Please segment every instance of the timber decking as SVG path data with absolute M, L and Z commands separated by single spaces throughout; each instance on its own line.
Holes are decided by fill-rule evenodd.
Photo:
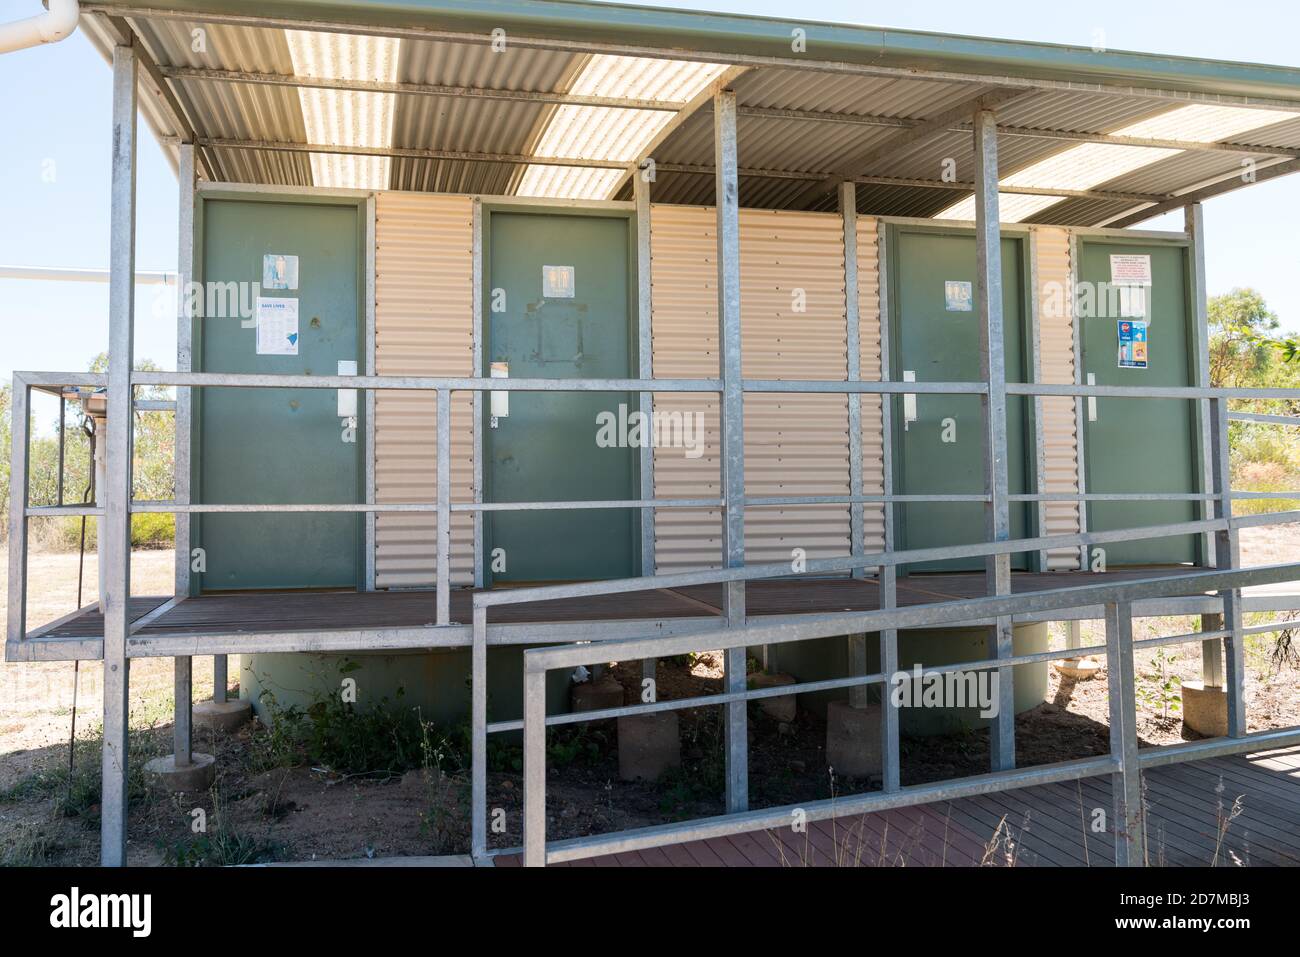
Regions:
M 313 631 L 347 628 L 391 628 L 433 626 L 436 600 L 433 590 L 359 592 L 306 590 L 216 593 L 185 599 L 138 629 L 138 635 Z M 490 610 L 489 622 L 497 624 L 676 619 L 720 615 L 722 587 L 718 584 L 498 606 Z M 752 580 L 746 587 L 746 610 L 750 616 L 809 614 L 873 610 L 879 608 L 879 590 L 875 580 L 835 579 Z M 986 587 L 982 573 L 899 576 L 898 603 L 902 607 L 984 596 Z M 1184 573 L 1185 567 L 1129 568 L 1104 572 L 1013 573 L 1013 592 L 1026 592 Z M 92 604 L 76 617 L 40 635 L 42 639 L 91 638 L 103 636 L 102 617 Z M 451 621 L 467 624 L 472 618 L 472 589 L 462 588 L 451 591 Z M 164 597 L 132 597 L 129 611 L 133 623 L 168 600 Z
M 811 822 L 804 834 L 786 828 L 758 831 L 576 861 L 556 866 L 791 867 L 814 866 L 1113 866 L 1113 835 L 1091 832 L 1093 808 L 1103 808 L 1108 820 L 1112 812 L 1110 776 L 1018 789 L 951 801 Z M 1300 866 L 1300 747 L 1282 750 L 1163 766 L 1143 772 L 1147 821 L 1148 863 L 1157 866 Z M 519 854 L 497 856 L 496 866 L 519 866 Z M 1236 801 L 1240 800 L 1240 814 L 1227 822 Z

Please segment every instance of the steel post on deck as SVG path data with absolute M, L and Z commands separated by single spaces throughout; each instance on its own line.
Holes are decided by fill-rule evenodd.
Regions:
M 839 185 L 838 197 L 841 218 L 844 261 L 846 339 L 846 379 L 851 382 L 861 379 L 860 347 L 856 183 L 844 182 Z M 856 498 L 863 495 L 861 396 L 858 392 L 847 395 L 847 411 L 850 497 Z M 850 505 L 850 554 L 856 556 L 865 553 L 864 504 L 857 500 Z M 847 635 L 850 675 L 867 675 L 866 634 Z M 850 689 L 850 705 L 856 708 L 867 708 L 868 692 L 864 684 Z M 850 574 L 855 578 L 865 578 L 866 568 L 857 568 Z
M 1007 407 L 998 182 L 998 154 L 996 116 L 992 110 L 980 109 L 974 116 L 976 228 L 977 251 L 976 296 L 980 315 L 981 367 L 989 392 L 980 398 L 983 415 L 985 519 L 986 540 L 994 543 L 1010 539 L 1008 495 Z M 998 670 L 998 703 L 992 726 L 991 761 L 992 770 L 1010 770 L 1015 764 L 1013 668 L 1005 667 Z M 985 560 L 988 594 L 998 596 L 1011 594 L 1010 555 L 996 555 Z M 999 616 L 990 631 L 990 651 L 1001 659 L 1013 655 L 1012 618 Z
M 7 619 L 6 640 L 8 645 L 16 645 L 26 639 L 26 565 L 27 561 L 29 436 L 30 424 L 30 387 L 19 375 L 15 374 L 11 389 L 12 415 L 10 459 L 8 533 Z
M 638 377 L 643 380 L 650 380 L 653 376 L 651 254 L 651 167 L 636 169 L 633 174 L 633 186 L 636 228 L 636 258 L 638 354 Z M 645 576 L 655 574 L 655 509 L 643 507 L 640 511 L 640 575 Z M 639 477 L 640 499 L 647 500 L 654 499 L 654 448 L 644 447 L 639 450 Z M 641 390 L 638 399 L 638 407 L 646 417 L 653 413 L 653 393 Z M 643 679 L 655 680 L 657 662 L 652 658 L 642 662 Z
M 1234 737 L 1243 736 L 1248 728 L 1244 697 L 1245 674 L 1243 617 L 1240 589 L 1226 589 L 1219 592 L 1223 602 L 1223 611 L 1220 626 L 1227 634 L 1223 641 L 1223 685 L 1227 691 L 1228 735 Z M 1209 414 L 1210 450 L 1213 467 L 1212 483 L 1214 518 L 1228 520 L 1232 519 L 1231 476 L 1229 434 L 1228 399 L 1220 397 L 1209 399 Z M 1215 535 L 1215 566 L 1229 571 L 1240 566 L 1239 533 L 1229 520 Z
M 883 530 L 883 551 L 892 553 L 895 543 L 895 507 L 891 498 L 895 492 L 892 423 L 894 395 L 880 395 L 882 448 L 882 489 L 885 499 L 882 508 Z M 891 700 L 890 686 L 887 682 L 881 694 L 882 787 L 885 792 L 895 792 L 901 788 L 900 754 L 900 713 Z M 891 382 L 891 332 L 888 282 L 879 284 L 880 306 L 880 348 L 881 380 Z M 898 672 L 898 630 L 893 628 L 884 628 L 879 633 L 881 671 L 888 681 Z M 881 609 L 897 608 L 897 568 L 892 565 L 877 567 Z M 888 231 L 885 224 L 877 221 L 878 270 L 881 276 L 888 275 Z
M 178 152 L 178 184 L 177 337 L 177 370 L 187 372 L 192 370 L 192 335 L 189 287 L 193 274 L 195 185 L 196 181 L 195 148 L 192 143 L 181 143 Z M 191 763 L 193 683 L 192 657 L 177 657 L 174 662 L 174 759 L 178 767 Z M 192 415 L 191 390 L 177 387 L 175 396 L 174 431 L 174 502 L 181 504 L 190 504 L 191 474 L 190 424 Z M 190 515 L 177 512 L 174 517 L 174 595 L 188 595 L 190 588 Z M 214 701 L 225 699 L 224 682 L 219 689 L 214 686 Z M 225 656 L 216 656 L 224 669 Z
M 133 47 L 115 46 L 112 61 L 112 106 L 109 323 L 107 390 L 107 470 L 99 532 L 105 569 L 103 665 L 103 732 L 101 822 L 101 862 L 106 866 L 122 866 L 126 860 L 129 667 L 125 649 L 129 630 L 130 560 L 130 530 L 133 334 L 135 239 L 137 56 Z
M 736 98 L 734 90 L 723 89 L 714 94 L 714 120 L 720 377 L 722 381 L 720 418 L 721 452 L 721 481 L 724 499 L 722 541 L 724 567 L 739 567 L 745 564 L 744 527 L 745 490 L 744 485 L 743 387 L 741 353 L 741 340 Z M 725 705 L 726 805 L 729 813 L 748 809 L 747 713 L 744 700 Z M 746 619 L 744 581 L 728 582 L 723 588 L 723 614 L 728 628 L 744 626 Z M 747 649 L 740 647 L 725 651 L 725 691 L 733 692 L 746 690 Z
M 1112 777 L 1113 808 L 1111 825 L 1115 838 L 1115 866 L 1145 866 L 1144 812 L 1136 726 L 1135 676 L 1133 662 L 1132 607 L 1129 602 L 1109 603 L 1105 607 L 1105 623 L 1111 756 L 1118 762 L 1119 770 Z

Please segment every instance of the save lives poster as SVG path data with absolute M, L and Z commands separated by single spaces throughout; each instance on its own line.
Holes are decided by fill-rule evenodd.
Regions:
M 1118 368 L 1130 368 L 1143 369 L 1148 368 L 1148 325 L 1147 321 L 1120 319 L 1118 323 Z

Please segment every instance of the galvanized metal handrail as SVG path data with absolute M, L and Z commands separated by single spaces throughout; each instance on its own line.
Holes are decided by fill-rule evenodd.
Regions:
M 756 829 L 789 825 L 796 811 L 804 821 L 958 797 L 1104 773 L 1116 773 L 1116 862 L 1143 864 L 1143 838 L 1132 658 L 1133 647 L 1222 636 L 1223 632 L 1202 632 L 1134 643 L 1131 632 L 1132 601 L 1201 589 L 1225 592 L 1255 585 L 1300 580 L 1300 562 L 1240 570 L 1191 572 L 1180 576 L 1067 588 L 1005 597 L 988 597 L 774 624 L 747 624 L 729 629 L 615 641 L 597 646 L 577 644 L 531 649 L 524 653 L 524 716 L 521 722 L 502 722 L 493 730 L 524 730 L 524 863 L 536 866 L 577 858 L 647 848 Z M 548 847 L 545 837 L 545 727 L 751 700 L 800 692 L 889 682 L 892 676 L 881 673 L 547 717 L 544 682 L 548 671 L 606 660 L 635 660 L 670 656 L 700 650 L 805 641 L 854 632 L 954 624 L 963 620 L 1069 608 L 1080 604 L 1107 605 L 1107 646 L 1086 650 L 1108 653 L 1113 748 L 1109 757 L 992 774 L 831 800 L 569 840 Z M 1077 656 L 1078 648 L 923 669 L 923 674 L 971 671 Z M 1300 728 L 1260 735 L 1238 735 L 1234 743 L 1217 742 L 1214 753 L 1225 754 L 1300 741 Z M 1202 755 L 1200 750 L 1188 749 L 1168 760 L 1186 760 Z M 1277 622 L 1259 629 L 1287 627 L 1288 622 Z

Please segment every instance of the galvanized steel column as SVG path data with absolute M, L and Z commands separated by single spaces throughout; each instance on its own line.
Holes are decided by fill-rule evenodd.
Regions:
M 177 371 L 190 372 L 192 367 L 192 333 L 189 288 L 193 275 L 194 206 L 195 194 L 195 147 L 190 143 L 182 143 L 179 148 L 178 170 L 179 192 L 177 287 Z M 192 657 L 177 657 L 174 662 L 174 759 L 177 767 L 191 763 L 192 728 Z M 174 502 L 190 505 L 190 427 L 192 410 L 190 389 L 178 387 L 175 394 L 174 433 Z M 176 595 L 188 595 L 190 586 L 190 514 L 175 513 L 174 567 Z
M 1197 359 L 1195 386 L 1210 387 L 1207 287 L 1206 283 L 1204 213 L 1201 203 L 1193 203 L 1184 208 L 1185 230 L 1190 240 L 1189 253 L 1193 306 L 1192 337 Z M 1201 464 L 1201 487 L 1203 491 L 1216 490 L 1216 460 L 1210 432 L 1214 428 L 1212 403 L 1207 399 L 1196 402 Z M 1205 688 L 1224 686 L 1223 640 L 1215 638 L 1201 641 L 1202 678 Z M 1232 567 L 1218 565 L 1216 534 L 1206 533 L 1201 536 L 1203 562 L 1208 567 Z M 1220 615 L 1202 616 L 1201 630 L 1221 630 L 1226 619 Z M 1213 500 L 1201 502 L 1202 519 L 1219 515 Z
M 976 170 L 975 183 L 977 256 L 976 297 L 980 311 L 981 365 L 989 393 L 981 399 L 984 423 L 984 479 L 986 540 L 993 543 L 1010 539 L 1008 496 L 1007 407 L 1004 340 L 1003 296 L 999 212 L 997 134 L 995 113 L 981 109 L 974 116 Z M 1009 770 L 1015 766 L 1013 668 L 1005 666 L 998 671 L 998 709 L 992 723 L 991 760 L 993 770 Z M 997 555 L 986 559 L 987 592 L 991 595 L 1011 594 L 1010 555 Z M 1002 659 L 1013 655 L 1012 618 L 998 617 L 991 631 L 991 653 Z
M 28 518 L 26 512 L 28 501 L 29 427 L 30 386 L 16 373 L 12 383 L 11 399 L 12 403 L 10 490 L 7 596 L 7 643 L 16 644 L 26 639 L 26 568 L 28 545 L 27 538 Z
M 1243 620 L 1240 589 L 1228 589 L 1220 592 L 1223 601 L 1222 628 L 1229 633 L 1224 639 L 1224 681 L 1228 697 L 1228 734 L 1234 738 L 1246 734 L 1247 724 L 1244 697 L 1245 670 Z M 1214 469 L 1212 490 L 1215 496 L 1213 503 L 1215 518 L 1232 519 L 1228 407 L 1226 398 L 1209 399 L 1210 450 Z M 1239 534 L 1235 528 L 1229 527 L 1216 532 L 1215 563 L 1219 569 L 1235 569 L 1240 565 Z
M 101 817 L 101 862 L 106 866 L 122 866 L 126 859 L 129 663 L 125 652 L 129 626 L 131 453 L 135 222 L 137 57 L 134 48 L 118 46 L 113 50 L 110 247 L 108 406 L 106 454 L 107 464 L 103 501 L 104 513 L 99 526 L 105 565 L 103 676 L 103 739 Z
M 638 340 L 638 378 L 645 380 L 652 378 L 651 215 L 650 191 L 651 185 L 647 169 L 637 169 L 633 175 L 636 228 L 637 318 Z M 641 542 L 640 575 L 649 576 L 655 574 L 655 509 L 642 507 L 639 518 Z M 643 500 L 654 499 L 654 448 L 648 444 L 639 450 L 639 497 Z M 646 417 L 653 414 L 653 393 L 644 390 L 639 393 L 638 408 Z M 655 679 L 656 663 L 653 658 L 643 661 L 643 678 Z M 644 434 L 649 436 L 652 432 L 647 425 Z
M 722 381 L 721 410 L 721 481 L 723 492 L 723 563 L 725 568 L 744 566 L 744 477 L 743 390 L 741 352 L 741 323 L 736 110 L 736 93 L 725 89 L 715 94 L 714 105 L 720 377 Z M 725 705 L 726 801 L 728 813 L 747 809 L 747 718 L 744 700 Z M 729 628 L 745 625 L 745 583 L 733 581 L 723 586 L 723 613 Z M 725 651 L 726 692 L 740 692 L 746 689 L 746 649 L 742 647 Z
M 898 672 L 898 629 L 882 629 L 879 636 L 881 672 L 887 678 L 882 690 L 882 789 L 888 793 L 901 788 L 899 710 L 891 703 L 892 676 Z M 883 548 L 886 553 L 893 552 L 895 544 L 894 467 L 892 418 L 894 395 L 881 395 L 882 466 L 882 487 L 885 499 L 883 506 Z M 891 358 L 889 283 L 882 281 L 878 284 L 880 291 L 880 356 L 882 381 L 892 381 Z M 897 607 L 897 566 L 889 565 L 878 567 L 878 585 L 880 593 L 880 608 L 892 610 Z M 878 269 L 880 277 L 888 276 L 888 231 L 884 223 L 877 222 Z
M 1111 755 L 1119 762 L 1119 771 L 1112 776 L 1113 818 L 1110 826 L 1115 836 L 1116 866 L 1145 866 L 1144 815 L 1136 725 L 1135 677 L 1133 663 L 1132 606 L 1126 602 L 1106 604 L 1105 617 Z
M 859 312 L 859 293 L 856 192 L 854 182 L 840 183 L 838 196 L 841 217 L 844 261 L 846 341 L 846 380 L 853 382 L 861 379 Z M 847 395 L 847 410 L 850 498 L 857 499 L 863 494 L 861 411 L 861 394 L 853 392 Z M 858 556 L 864 553 L 864 506 L 859 500 L 850 503 L 850 556 Z M 851 675 L 867 675 L 866 634 L 847 635 L 848 662 Z M 868 707 L 868 688 L 864 685 L 851 687 L 849 694 L 851 707 L 862 708 Z M 852 578 L 865 578 L 865 567 L 852 570 Z

